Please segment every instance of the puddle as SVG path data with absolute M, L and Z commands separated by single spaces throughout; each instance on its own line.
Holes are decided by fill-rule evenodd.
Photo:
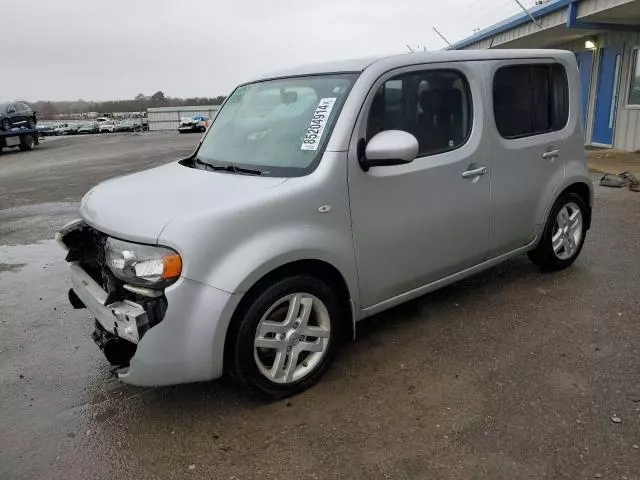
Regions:
M 24 245 L 0 245 L 0 272 L 5 271 L 13 271 L 23 267 L 36 266 L 40 269 L 45 269 L 52 264 L 58 264 L 64 261 L 65 252 L 55 240 L 51 239 L 32 244 Z
M 15 272 L 25 265 L 26 264 L 8 264 L 0 263 L 0 273 L 5 272 Z
M 38 204 L 7 208 L 0 210 L 0 244 L 14 245 L 27 244 L 34 244 L 40 240 L 52 238 L 56 230 L 68 222 L 78 217 L 78 202 L 52 202 Z

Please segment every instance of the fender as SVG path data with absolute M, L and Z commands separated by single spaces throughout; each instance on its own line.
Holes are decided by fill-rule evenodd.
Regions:
M 591 212 L 593 205 L 593 200 L 594 196 L 591 178 L 589 177 L 587 173 L 576 173 L 576 174 L 566 177 L 556 187 L 550 196 L 540 217 L 540 221 L 537 227 L 536 233 L 531 243 L 532 248 L 536 247 L 547 223 L 550 212 L 557 199 L 570 187 L 577 184 L 583 184 L 587 186 L 589 190 L 589 196 L 587 204 L 589 211 L 589 217 L 591 217 Z M 589 220 L 588 226 L 590 226 L 590 218 Z
M 264 276 L 278 268 L 293 262 L 304 260 L 317 260 L 325 262 L 334 267 L 344 278 L 352 299 L 356 300 L 358 289 L 356 269 L 351 238 L 334 230 L 323 229 L 315 225 L 306 225 L 304 229 L 296 225 L 292 225 L 285 228 L 276 228 L 262 232 L 237 245 L 233 250 L 227 252 L 213 268 L 209 275 L 208 283 L 231 293 L 245 293 Z

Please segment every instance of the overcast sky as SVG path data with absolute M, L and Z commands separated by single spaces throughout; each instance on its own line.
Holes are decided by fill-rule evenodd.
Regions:
M 408 51 L 405 44 L 438 50 L 446 45 L 431 29 L 435 26 L 452 42 L 468 37 L 475 28 L 483 28 L 521 11 L 514 0 L 117 0 L 47 0 L 19 1 L 1 0 L 3 49 L 0 76 L 0 100 L 100 100 L 133 98 L 138 93 L 151 94 L 159 90 L 172 97 L 225 95 L 238 83 L 260 74 L 306 63 Z M 535 0 L 523 0 L 531 8 Z

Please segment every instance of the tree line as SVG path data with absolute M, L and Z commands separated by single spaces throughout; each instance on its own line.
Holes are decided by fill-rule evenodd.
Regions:
M 164 92 L 159 91 L 149 96 L 142 93 L 138 94 L 134 99 L 126 100 L 117 100 L 98 102 L 80 100 L 72 101 L 48 101 L 26 102 L 34 111 L 38 112 L 38 117 L 45 119 L 54 119 L 57 115 L 61 115 L 79 114 L 91 112 L 105 113 L 124 112 L 133 112 L 144 111 L 149 107 L 200 105 L 220 105 L 224 100 L 226 96 L 178 98 L 165 96 Z

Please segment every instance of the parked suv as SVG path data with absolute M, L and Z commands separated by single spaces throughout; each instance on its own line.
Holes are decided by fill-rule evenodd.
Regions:
M 37 121 L 36 115 L 26 104 L 19 102 L 14 102 L 12 103 L 0 103 L 0 131 L 7 131 L 13 128 L 20 127 L 25 127 L 30 129 L 35 128 Z
M 239 86 L 229 97 L 192 155 L 180 161 L 102 183 L 86 194 L 79 209 L 82 218 L 65 226 L 56 236 L 68 251 L 72 284 L 70 302 L 96 316 L 94 338 L 125 382 L 138 385 L 161 385 L 209 380 L 228 372 L 243 385 L 270 397 L 289 396 L 313 384 L 326 370 L 341 342 L 354 336 L 355 322 L 495 265 L 524 252 L 545 271 L 561 270 L 575 262 L 591 223 L 592 188 L 583 150 L 580 82 L 573 53 L 550 50 L 488 50 L 410 54 L 300 68 Z

